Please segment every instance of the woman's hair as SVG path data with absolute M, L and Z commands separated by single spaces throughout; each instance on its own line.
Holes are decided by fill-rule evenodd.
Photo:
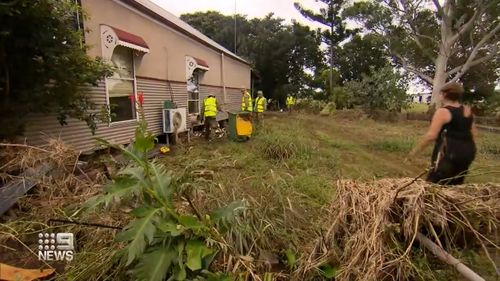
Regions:
M 463 86 L 459 83 L 453 82 L 454 83 L 449 83 L 442 87 L 441 90 L 445 99 L 447 99 L 451 101 L 455 101 L 459 100 L 462 96 L 464 92 Z

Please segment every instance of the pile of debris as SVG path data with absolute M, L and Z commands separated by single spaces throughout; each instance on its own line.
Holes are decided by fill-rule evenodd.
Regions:
M 324 223 L 327 227 L 322 235 L 309 248 L 309 256 L 304 259 L 301 268 L 297 271 L 298 279 L 302 279 L 309 273 L 326 264 L 330 265 L 338 271 L 335 280 L 363 280 L 367 281 L 394 280 L 428 280 L 433 277 L 430 268 L 422 269 L 417 266 L 415 260 L 430 252 L 425 258 L 437 256 L 440 260 L 453 266 L 468 280 L 484 280 L 462 263 L 448 254 L 451 250 L 472 247 L 481 249 L 497 273 L 496 261 L 492 259 L 499 250 L 497 231 L 500 219 L 500 184 L 471 184 L 453 187 L 442 187 L 419 180 L 405 179 L 385 179 L 372 182 L 339 181 L 336 196 L 329 209 Z

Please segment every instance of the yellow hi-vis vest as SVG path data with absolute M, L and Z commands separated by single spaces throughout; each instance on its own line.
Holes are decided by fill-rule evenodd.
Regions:
M 253 110 L 252 105 L 252 98 L 250 94 L 246 91 L 242 97 L 242 105 L 241 110 L 243 111 L 247 111 L 251 112 Z M 247 101 L 245 104 L 245 99 L 247 99 Z
M 206 97 L 204 101 L 204 117 L 215 117 L 217 114 L 217 101 L 215 97 Z
M 256 105 L 255 103 L 256 108 L 256 112 L 260 113 L 264 112 L 265 108 L 266 98 L 264 97 L 260 98 L 259 96 L 256 100 Z
M 295 103 L 295 101 L 293 97 L 292 96 L 288 96 L 290 97 L 287 97 L 286 101 L 286 105 L 294 105 Z

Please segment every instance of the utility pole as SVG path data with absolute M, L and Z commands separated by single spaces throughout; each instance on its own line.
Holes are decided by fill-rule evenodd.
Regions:
M 234 52 L 236 55 L 237 51 L 237 0 L 235 0 L 234 3 Z
M 330 0 L 329 5 L 329 13 L 331 17 L 330 28 L 330 71 L 329 75 L 330 85 L 330 94 L 334 95 L 333 94 L 333 43 L 334 45 L 333 38 L 334 27 L 333 8 L 333 0 Z M 336 102 L 336 98 L 334 96 L 334 102 Z

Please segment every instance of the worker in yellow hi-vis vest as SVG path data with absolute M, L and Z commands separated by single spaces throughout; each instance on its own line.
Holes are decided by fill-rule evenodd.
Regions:
M 295 98 L 289 94 L 288 93 L 286 100 L 286 104 L 288 112 L 291 114 L 294 106 L 295 104 Z
M 257 93 L 257 97 L 255 100 L 255 104 L 254 108 L 255 108 L 256 119 L 256 123 L 259 124 L 263 122 L 263 115 L 264 113 L 267 109 L 267 101 L 265 97 L 264 98 L 263 93 L 260 89 Z
M 252 98 L 250 94 L 246 89 L 242 89 L 242 102 L 241 111 L 246 112 L 251 112 L 253 111 L 252 102 Z
M 216 122 L 217 111 L 222 111 L 214 95 L 208 95 L 204 100 L 202 110 L 204 120 L 205 138 L 207 141 L 210 140 L 211 131 L 214 126 L 215 128 Z

